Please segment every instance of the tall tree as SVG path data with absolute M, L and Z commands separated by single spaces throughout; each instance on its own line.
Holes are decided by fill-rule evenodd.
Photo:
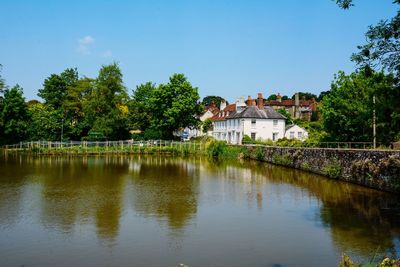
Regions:
M 325 129 L 329 135 L 329 139 L 333 141 L 339 141 L 350 142 L 354 141 L 369 142 L 373 139 L 372 131 L 373 95 L 377 97 L 377 104 L 375 105 L 377 117 L 377 140 L 382 143 L 386 144 L 395 139 L 400 130 L 400 110 L 399 106 L 390 106 L 390 100 L 400 97 L 400 93 L 393 88 L 394 79 L 392 75 L 386 75 L 382 73 L 374 73 L 368 75 L 363 71 L 347 75 L 343 72 L 339 72 L 331 86 L 330 94 L 324 96 L 324 101 L 321 110 Z
M 8 88 L 4 90 L 4 94 L 3 107 L 1 113 L 1 118 L 3 122 L 3 130 L 4 132 L 2 142 L 9 144 L 17 143 L 26 139 L 27 137 L 27 129 L 28 115 L 27 108 L 25 104 L 25 100 L 23 96 L 23 88 L 17 85 L 9 89 Z
M 356 62 L 359 66 L 367 69 L 372 68 L 380 71 L 381 69 L 398 74 L 400 71 L 400 11 L 398 8 L 396 15 L 389 20 L 381 20 L 377 25 L 369 26 L 369 28 L 365 35 L 367 40 L 366 44 L 358 46 L 358 52 L 352 55 L 352 60 Z M 339 6 L 345 9 L 350 8 L 353 4 L 353 0 L 336 0 Z M 392 2 L 398 5 L 400 4 L 400 0 L 396 0 Z
M 144 131 L 150 127 L 153 114 L 151 107 L 151 100 L 153 95 L 156 88 L 155 84 L 151 83 L 152 82 L 148 82 L 137 86 L 133 93 L 131 100 L 129 102 L 130 120 L 131 128 L 139 130 Z
M 175 74 L 170 77 L 169 83 L 165 85 L 161 84 L 155 91 L 151 99 L 151 107 L 154 115 L 152 119 L 152 128 L 159 131 L 162 138 L 170 139 L 173 138 L 173 132 L 189 126 L 197 126 L 198 122 L 197 116 L 201 113 L 202 107 L 198 102 L 200 98 L 196 87 L 193 87 L 183 74 Z
M 28 111 L 30 115 L 30 119 L 28 131 L 28 135 L 30 140 L 37 141 L 39 140 L 58 141 L 60 140 L 62 119 L 63 114 L 62 114 L 61 110 L 56 110 L 51 106 L 40 103 L 35 103 L 28 106 Z
M 87 135 L 89 130 L 90 130 L 91 126 L 86 119 L 84 108 L 87 103 L 89 102 L 89 98 L 93 91 L 95 86 L 95 80 L 90 78 L 84 77 L 75 82 L 70 86 L 68 86 L 66 96 L 63 104 L 63 108 L 65 115 L 65 119 L 67 128 L 65 132 L 67 137 L 74 140 L 78 140 Z
M 97 77 L 94 89 L 88 97 L 89 98 L 84 108 L 85 115 L 88 123 L 91 127 L 91 132 L 101 132 L 106 138 L 114 140 L 127 138 L 129 135 L 128 122 L 128 116 L 129 110 L 127 105 L 128 99 L 128 95 L 122 79 L 123 77 L 120 69 L 117 63 L 113 63 L 113 64 L 102 66 Z
M 43 84 L 43 88 L 39 89 L 38 96 L 44 99 L 46 104 L 50 105 L 54 108 L 57 109 L 61 108 L 65 100 L 67 93 L 68 87 L 73 85 L 78 79 L 78 73 L 76 68 L 70 68 L 65 70 L 60 74 L 52 74 L 47 78 L 45 80 Z

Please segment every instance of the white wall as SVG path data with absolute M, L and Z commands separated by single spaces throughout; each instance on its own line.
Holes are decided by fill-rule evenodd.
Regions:
M 298 126 L 299 125 L 295 125 L 286 130 L 285 137 L 289 139 L 295 139 L 304 140 L 308 138 L 308 133 L 305 129 Z M 299 133 L 301 133 L 301 137 L 299 137 Z
M 256 133 L 256 139 L 260 138 L 264 140 L 268 139 L 273 140 L 273 133 L 277 133 L 277 135 L 276 140 L 277 140 L 284 137 L 285 131 L 285 120 L 281 119 L 275 120 L 276 122 L 277 120 L 277 125 L 274 125 L 274 120 L 275 119 L 256 119 L 256 123 L 255 128 L 252 123 L 252 119 L 244 119 L 244 127 L 243 131 L 244 135 L 247 135 L 251 137 L 251 133 Z

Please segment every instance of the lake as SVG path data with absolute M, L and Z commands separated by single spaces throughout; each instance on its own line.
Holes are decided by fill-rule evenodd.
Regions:
M 337 266 L 343 252 L 359 260 L 369 261 L 374 255 L 378 257 L 389 255 L 396 257 L 400 256 L 400 201 L 393 195 L 355 185 L 328 179 L 311 173 L 252 161 L 218 161 L 200 157 L 185 158 L 168 156 L 107 156 L 65 157 L 9 155 L 0 158 L 0 266 L 123 266 L 174 267 L 181 263 L 191 267 L 218 266 L 252 266 L 269 267 L 310 266 Z

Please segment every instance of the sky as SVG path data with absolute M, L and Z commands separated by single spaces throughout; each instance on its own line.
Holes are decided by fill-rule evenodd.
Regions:
M 65 68 L 77 67 L 80 76 L 96 77 L 102 65 L 118 62 L 124 76 L 125 85 L 131 94 L 137 85 L 150 81 L 157 84 L 166 83 L 173 73 L 184 73 L 193 86 L 198 87 L 200 96 L 219 95 L 232 102 L 239 97 L 256 96 L 259 91 L 266 96 L 275 93 L 292 96 L 296 91 L 306 91 L 318 94 L 329 89 L 335 73 L 341 70 L 352 72 L 356 66 L 350 59 L 351 54 L 357 51 L 357 46 L 365 43 L 365 33 L 369 26 L 395 15 L 397 6 L 390 0 L 355 0 L 355 6 L 348 10 L 342 10 L 331 0 L 147 0 L 115 1 L 95 0 L 43 1 L 0 0 L 0 62 L 3 66 L 2 75 L 10 87 L 18 83 L 23 87 L 26 99 L 40 99 L 37 94 L 45 78 L 54 73 L 61 73 Z

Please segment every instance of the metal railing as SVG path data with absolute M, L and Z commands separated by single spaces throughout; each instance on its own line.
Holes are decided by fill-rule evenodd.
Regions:
M 74 150 L 84 152 L 100 152 L 104 153 L 111 152 L 116 152 L 143 151 L 146 149 L 150 148 L 156 151 L 157 149 L 161 150 L 164 148 L 172 148 L 178 150 L 201 150 L 204 148 L 204 144 L 199 142 L 186 142 L 163 140 L 134 141 L 132 140 L 121 140 L 119 141 L 70 141 L 66 142 L 54 141 L 37 141 L 21 142 L 17 144 L 9 145 L 4 145 L 2 148 L 7 151 L 35 151 L 40 152 L 59 151 L 64 150 L 62 151 Z

